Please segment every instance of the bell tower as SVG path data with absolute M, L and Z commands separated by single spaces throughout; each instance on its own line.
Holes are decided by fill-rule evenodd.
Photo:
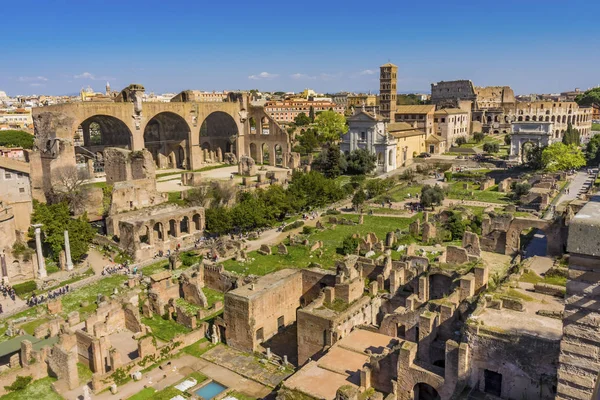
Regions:
M 397 73 L 398 67 L 390 63 L 380 66 L 380 112 L 382 116 L 388 120 L 392 119 L 397 107 Z

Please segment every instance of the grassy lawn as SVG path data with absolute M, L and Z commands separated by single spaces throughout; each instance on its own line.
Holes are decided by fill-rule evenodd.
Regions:
M 592 123 L 592 128 L 590 128 L 594 131 L 600 131 L 600 124 L 596 123 Z
M 357 233 L 363 237 L 366 233 L 374 232 L 380 240 L 384 240 L 387 233 L 397 229 L 406 230 L 409 224 L 421 214 L 416 214 L 411 218 L 372 216 L 364 215 L 364 225 L 337 225 L 333 230 L 327 222 L 329 218 L 325 215 L 322 219 L 327 229 L 315 232 L 307 237 L 311 244 L 318 240 L 323 241 L 323 255 L 319 258 L 316 251 L 311 254 L 307 246 L 288 246 L 288 255 L 278 255 L 275 247 L 273 247 L 273 254 L 264 256 L 259 254 L 255 251 L 248 253 L 249 260 L 243 263 L 232 260 L 225 261 L 224 265 L 227 270 L 247 275 L 248 274 L 264 275 L 285 268 L 306 268 L 310 262 L 320 263 L 324 268 L 332 268 L 337 260 L 344 257 L 337 253 L 337 249 L 341 244 L 344 238 L 352 234 Z M 358 215 L 346 215 L 336 217 L 343 217 L 351 220 L 358 221 Z
M 221 292 L 207 287 L 205 287 L 202 289 L 207 299 L 209 307 L 212 307 L 213 304 L 218 301 L 223 301 L 224 299 L 224 293 Z
M 248 396 L 237 391 L 232 391 L 228 393 L 228 396 L 231 396 L 236 398 L 239 400 L 256 400 L 256 398 Z
M 182 206 L 186 205 L 185 204 L 185 200 L 181 199 L 181 193 L 179 192 L 169 192 L 168 195 L 168 203 L 174 204 Z
M 182 392 L 175 388 L 176 384 L 172 386 L 169 386 L 162 390 L 158 391 L 151 387 L 144 389 L 133 396 L 130 397 L 126 400 L 169 400 L 174 397 L 178 395 L 182 395 Z M 179 382 L 176 383 L 178 384 L 189 378 L 194 378 L 199 383 L 204 381 L 208 378 L 204 375 L 198 372 L 194 372 Z
M 42 400 L 64 400 L 64 398 L 53 391 L 51 385 L 56 379 L 48 377 L 33 382 L 26 386 L 25 389 L 7 394 L 1 397 L 2 400 L 30 400 L 35 399 Z
M 560 276 L 546 276 L 542 277 L 538 275 L 533 271 L 529 270 L 521 275 L 520 281 L 533 284 L 542 283 L 553 285 L 562 286 L 566 286 L 567 278 Z
M 371 211 L 376 214 L 395 215 L 400 215 L 408 217 L 410 216 L 410 212 L 405 210 L 396 209 L 392 209 L 383 207 L 366 207 L 365 212 L 366 213 L 370 211 Z
M 470 184 L 468 189 L 464 189 L 463 186 L 464 182 L 453 182 L 449 184 L 447 198 L 451 199 L 470 200 L 494 203 L 502 204 L 506 204 L 510 203 L 510 199 L 506 195 L 506 193 L 498 192 L 496 185 L 494 188 L 483 191 L 479 190 L 477 185 Z M 471 196 L 471 191 L 474 194 Z
M 205 353 L 217 345 L 214 345 L 205 338 L 204 338 L 194 343 L 189 346 L 185 347 L 182 351 L 186 353 L 195 357 L 199 358 Z
M 43 318 L 38 318 L 24 324 L 20 326 L 25 332 L 31 335 L 34 335 L 35 329 L 42 325 L 50 320 L 48 316 Z
M 406 185 L 398 185 L 393 188 L 382 195 L 375 198 L 375 202 L 379 201 L 380 202 L 382 198 L 386 197 L 390 197 L 393 202 L 398 202 L 403 201 L 408 199 L 408 194 L 410 194 L 411 198 L 415 198 L 416 193 L 420 195 L 423 185 L 418 184 L 414 184 L 410 186 Z
M 84 385 L 88 383 L 87 382 L 91 381 L 93 373 L 92 372 L 89 367 L 80 363 L 77 363 L 77 368 L 79 377 L 80 385 Z
M 510 289 L 505 292 L 505 294 L 509 297 L 516 298 L 529 302 L 535 301 L 536 300 L 532 297 L 525 294 L 520 291 L 514 289 Z
M 127 279 L 127 277 L 123 275 L 113 275 L 100 280 L 90 285 L 78 289 L 62 297 L 63 313 L 66 315 L 73 311 L 78 311 L 83 314 L 88 314 L 94 311 L 98 307 L 95 303 L 99 294 L 102 295 L 108 296 L 112 294 L 115 288 L 120 288 Z M 87 302 L 90 304 L 86 307 L 81 307 L 79 303 Z M 84 319 L 86 315 L 82 315 L 81 318 Z
M 179 324 L 172 320 L 164 320 L 160 315 L 155 315 L 151 318 L 142 318 L 142 323 L 149 326 L 152 330 L 152 334 L 161 340 L 168 342 L 172 340 L 176 335 L 190 332 L 190 329 L 184 326 Z
M 147 266 L 140 269 L 144 276 L 149 276 L 159 272 L 162 272 L 163 270 L 168 269 L 169 263 L 168 261 L 164 260 L 155 263 Z

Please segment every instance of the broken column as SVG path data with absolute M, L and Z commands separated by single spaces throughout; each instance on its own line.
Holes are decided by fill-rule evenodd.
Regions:
M 47 275 L 45 264 L 45 262 L 42 251 L 41 235 L 41 231 L 40 227 L 43 225 L 37 224 L 33 225 L 35 229 L 36 251 L 37 255 L 38 267 L 38 278 L 45 278 Z
M 68 230 L 65 230 L 64 233 L 65 248 L 66 264 L 66 269 L 67 271 L 71 271 L 73 269 L 73 265 L 71 255 L 69 237 Z

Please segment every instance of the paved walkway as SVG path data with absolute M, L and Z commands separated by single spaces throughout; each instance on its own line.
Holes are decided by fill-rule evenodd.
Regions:
M 555 206 L 558 206 L 562 203 L 569 202 L 578 198 L 579 194 L 583 192 L 584 187 L 589 187 L 589 182 L 593 183 L 594 175 L 589 175 L 586 169 L 577 172 L 575 176 L 569 177 L 570 181 L 565 189 L 568 189 L 569 193 L 562 192 L 558 195 L 558 199 L 554 203 Z M 554 217 L 554 211 L 548 211 L 544 217 L 544 219 L 549 220 Z

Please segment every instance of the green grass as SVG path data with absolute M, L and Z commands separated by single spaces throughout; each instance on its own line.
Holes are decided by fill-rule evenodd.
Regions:
M 174 397 L 178 395 L 182 395 L 182 392 L 177 389 L 173 386 L 169 386 L 162 390 L 157 392 L 153 387 L 145 388 L 133 396 L 130 397 L 126 400 L 169 400 Z M 176 384 L 178 384 L 189 378 L 194 378 L 199 383 L 204 381 L 208 379 L 205 375 L 197 372 L 193 372 L 185 378 Z
M 156 393 L 155 389 L 151 387 L 148 387 L 141 390 L 141 391 L 134 395 L 128 398 L 127 400 L 147 400 L 152 399 L 152 396 Z
M 93 373 L 92 372 L 89 367 L 86 366 L 80 363 L 77 363 L 77 368 L 79 377 L 80 385 L 84 385 L 91 381 Z
M 35 329 L 42 325 L 50 320 L 50 318 L 37 318 L 20 326 L 20 328 L 24 330 L 27 334 L 34 335 Z
M 127 279 L 127 277 L 123 275 L 114 275 L 102 279 L 90 285 L 78 289 L 62 297 L 63 312 L 64 316 L 73 311 L 78 311 L 82 314 L 82 320 L 84 319 L 86 314 L 93 312 L 97 307 L 95 301 L 97 300 L 98 294 L 108 296 L 112 294 L 115 288 L 122 290 L 122 285 Z M 86 307 L 82 307 L 79 305 L 83 302 L 87 302 L 90 304 Z
M 224 301 L 224 293 L 221 292 L 207 287 L 205 287 L 202 289 L 207 299 L 209 307 L 212 307 L 213 304 L 218 301 Z
M 330 303 L 326 302 L 323 303 L 323 306 L 331 310 L 338 312 L 342 312 L 346 310 L 350 307 L 351 304 L 344 301 L 340 299 L 335 299 L 334 301 Z
M 64 400 L 64 398 L 56 393 L 52 389 L 52 384 L 56 379 L 48 377 L 30 383 L 25 389 L 7 394 L 1 397 L 2 400 L 30 400 L 34 399 L 39 400 Z
M 197 342 L 194 343 L 189 346 L 185 347 L 182 351 L 185 353 L 193 356 L 199 358 L 205 353 L 211 349 L 216 346 L 211 343 L 205 337 Z
M 181 199 L 181 192 L 177 191 L 178 192 L 169 192 L 168 195 L 168 203 L 175 204 L 182 206 L 186 205 L 185 204 L 185 200 Z
M 525 294 L 520 291 L 514 289 L 510 289 L 505 292 L 507 296 L 520 299 L 524 301 L 531 302 L 536 300 L 532 297 Z
M 84 186 L 95 187 L 102 188 L 106 188 L 107 186 L 106 182 L 104 181 L 100 182 L 95 182 L 87 184 Z
M 190 332 L 190 329 L 172 320 L 164 320 L 160 315 L 155 315 L 151 318 L 142 318 L 142 322 L 147 325 L 152 329 L 152 334 L 159 339 L 164 341 L 169 342 L 178 334 L 184 334 Z
M 379 201 L 380 202 L 382 198 L 386 197 L 390 197 L 393 202 L 400 202 L 409 199 L 407 196 L 410 194 L 411 198 L 415 198 L 416 193 L 420 195 L 423 185 L 419 184 L 414 184 L 410 186 L 404 184 L 400 184 L 391 189 L 382 195 L 375 198 L 375 202 Z
M 600 131 L 600 124 L 596 123 L 592 123 L 592 131 Z
M 33 292 L 37 295 L 49 292 L 64 286 L 72 284 L 86 278 L 94 275 L 94 272 L 92 268 L 90 268 L 82 274 L 68 279 L 64 281 L 62 281 L 58 284 L 49 288 L 42 290 L 36 290 Z
M 236 398 L 239 400 L 256 400 L 256 398 L 249 396 L 248 396 L 237 391 L 232 391 L 228 393 L 228 396 L 231 396 Z
M 510 199 L 506 195 L 506 193 L 498 192 L 496 186 L 496 190 L 491 189 L 484 191 L 478 190 L 477 185 L 470 184 L 468 189 L 463 189 L 463 182 L 453 182 L 449 184 L 447 198 L 451 199 L 468 200 L 485 202 L 502 204 L 506 204 L 510 203 Z M 474 194 L 471 196 L 471 191 Z
M 544 280 L 541 276 L 537 275 L 534 271 L 530 270 L 528 270 L 521 276 L 520 281 L 523 282 L 533 284 L 537 284 L 543 282 Z
M 197 315 L 197 312 L 202 308 L 198 306 L 190 303 L 186 301 L 186 300 L 182 298 L 178 298 L 177 300 L 176 298 L 176 304 L 181 308 L 182 308 L 187 315 Z
M 140 269 L 144 276 L 149 276 L 162 271 L 168 269 L 169 263 L 168 261 L 164 260 L 154 263 Z
M 366 233 L 374 232 L 380 240 L 384 240 L 387 233 L 396 229 L 407 230 L 409 224 L 421 214 L 416 214 L 411 218 L 375 216 L 364 215 L 364 225 L 337 225 L 334 229 L 330 229 L 330 224 L 327 223 L 329 217 L 325 215 L 322 219 L 328 229 L 317 231 L 307 236 L 311 244 L 318 240 L 323 241 L 323 255 L 319 258 L 316 252 L 310 253 L 309 248 L 304 246 L 288 246 L 288 255 L 275 254 L 263 256 L 254 251 L 248 254 L 249 259 L 246 263 L 241 263 L 234 260 L 228 260 L 224 262 L 225 269 L 246 275 L 248 274 L 263 275 L 285 268 L 305 268 L 312 262 L 319 263 L 325 268 L 333 268 L 336 260 L 344 257 L 336 252 L 346 236 L 356 233 L 364 237 Z M 358 215 L 344 214 L 335 218 L 344 218 L 358 222 Z

